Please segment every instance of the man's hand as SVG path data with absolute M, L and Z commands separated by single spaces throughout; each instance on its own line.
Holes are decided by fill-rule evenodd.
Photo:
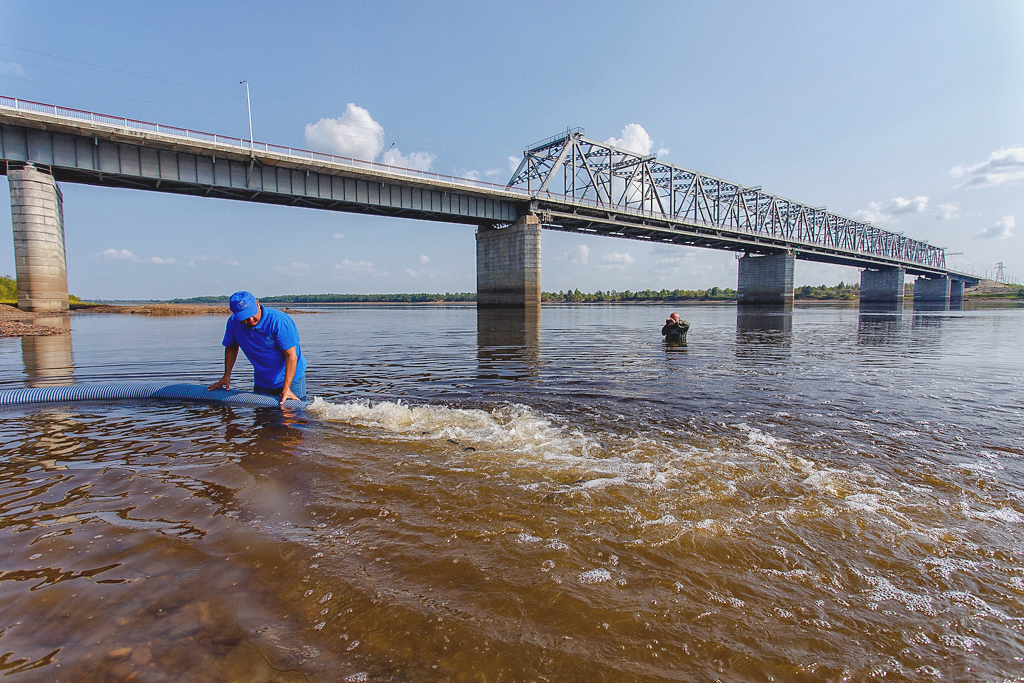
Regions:
M 208 386 L 207 391 L 211 391 L 220 388 L 222 388 L 226 390 L 230 389 L 230 377 L 224 376 L 216 382 Z
M 296 401 L 301 400 L 292 392 L 290 388 L 285 388 L 282 392 L 280 403 L 280 407 L 283 408 L 285 407 L 285 401 L 289 399 L 296 400 Z

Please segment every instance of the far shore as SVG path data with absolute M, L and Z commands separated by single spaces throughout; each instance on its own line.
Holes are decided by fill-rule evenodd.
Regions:
M 159 317 L 196 316 L 207 315 L 226 316 L 231 313 L 227 306 L 199 303 L 139 302 L 89 303 L 77 301 L 71 305 L 71 315 L 92 315 L 111 314 Z M 9 303 L 0 303 L 0 337 L 49 336 L 70 332 L 67 313 L 33 313 L 22 311 Z M 476 307 L 475 301 L 455 301 L 433 300 L 429 301 L 404 301 L 268 302 L 268 306 L 296 315 L 315 314 L 312 308 L 355 307 L 429 307 L 433 306 Z M 541 307 L 560 306 L 633 305 L 669 307 L 720 305 L 738 305 L 735 298 L 723 299 L 660 299 L 599 301 L 591 300 L 542 300 Z M 1004 292 L 979 292 L 965 296 L 964 303 L 968 305 L 975 304 L 985 307 L 1000 304 L 1011 306 L 1024 305 L 1024 298 L 1010 296 Z M 793 305 L 800 307 L 823 305 L 857 307 L 860 298 L 796 298 Z M 914 303 L 911 294 L 904 301 L 905 309 L 911 309 Z

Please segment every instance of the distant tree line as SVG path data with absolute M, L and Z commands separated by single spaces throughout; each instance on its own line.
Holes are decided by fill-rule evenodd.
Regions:
M 309 304 L 326 303 L 419 303 L 442 302 L 475 302 L 476 294 L 471 292 L 447 293 L 442 294 L 422 293 L 375 294 L 312 294 L 259 297 L 260 301 L 270 304 L 279 303 Z M 184 299 L 174 299 L 169 303 L 198 304 L 228 304 L 229 296 L 207 296 Z
M 554 292 L 542 292 L 541 301 L 552 302 L 634 302 L 657 301 L 724 301 L 735 300 L 737 292 L 733 289 L 713 287 L 706 290 L 691 290 L 669 289 L 654 290 L 648 289 L 636 291 L 627 290 L 622 292 L 611 290 L 607 292 L 600 290 L 593 293 L 583 293 L 578 288 L 574 290 Z
M 838 285 L 834 286 L 821 285 L 817 286 L 806 285 L 795 289 L 794 294 L 795 298 L 799 300 L 854 300 L 859 298 L 859 284 L 847 284 L 841 281 Z
M 699 290 L 665 289 L 655 290 L 651 289 L 618 291 L 614 290 L 585 293 L 578 289 L 554 292 L 541 292 L 541 302 L 563 303 L 614 302 L 695 301 L 735 301 L 737 296 L 736 289 L 713 287 Z M 313 294 L 260 297 L 261 301 L 271 304 L 369 303 L 393 303 L 476 302 L 475 292 L 441 293 L 365 294 Z M 795 298 L 809 300 L 858 299 L 859 285 L 841 283 L 836 286 L 803 286 L 795 289 Z M 207 296 L 171 300 L 171 303 L 198 304 L 227 304 L 228 296 Z

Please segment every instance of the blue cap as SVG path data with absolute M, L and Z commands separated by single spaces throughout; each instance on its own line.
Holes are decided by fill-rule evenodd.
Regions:
M 229 307 L 236 321 L 242 321 L 255 316 L 258 312 L 258 308 L 257 301 L 253 294 L 247 291 L 240 291 L 231 295 L 229 302 Z

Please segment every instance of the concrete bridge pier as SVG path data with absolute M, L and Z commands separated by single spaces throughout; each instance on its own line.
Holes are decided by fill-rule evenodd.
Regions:
M 905 270 L 901 268 L 885 268 L 876 270 L 866 269 L 861 272 L 860 293 L 860 303 L 865 304 L 895 304 L 902 305 L 905 297 Z
M 28 312 L 61 312 L 69 309 L 61 191 L 53 176 L 27 163 L 24 168 L 7 170 L 10 188 L 16 268 L 18 307 Z
M 476 234 L 477 246 L 477 308 L 514 308 L 539 307 L 541 294 L 541 226 L 539 218 L 533 215 L 523 215 L 514 224 L 501 228 L 480 225 Z
M 947 276 L 933 278 L 919 277 L 915 280 L 914 289 L 914 307 L 932 310 L 948 310 L 950 302 L 951 279 Z
M 795 258 L 793 254 L 788 252 L 768 255 L 746 255 L 739 259 L 738 275 L 737 300 L 739 304 L 755 304 L 792 305 L 794 300 L 794 276 Z
M 965 284 L 963 280 L 951 280 L 950 285 L 950 310 L 962 310 L 963 308 Z

